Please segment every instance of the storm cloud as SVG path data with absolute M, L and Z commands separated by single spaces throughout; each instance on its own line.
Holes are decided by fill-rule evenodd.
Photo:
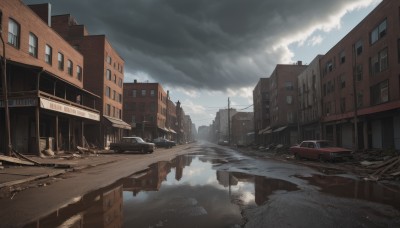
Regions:
M 281 45 L 283 41 L 300 34 L 319 24 L 328 23 L 340 12 L 352 5 L 366 0 L 238 0 L 121 0 L 105 1 L 89 0 L 71 0 L 65 1 L 51 0 L 53 14 L 71 14 L 78 22 L 86 26 L 90 34 L 105 34 L 111 42 L 113 46 L 125 60 L 125 75 L 146 74 L 155 81 L 171 87 L 220 91 L 245 87 L 253 87 L 260 77 L 267 77 L 278 63 L 288 63 L 288 48 Z M 42 0 L 23 0 L 27 4 L 33 4 L 47 2 Z M 133 81 L 128 76 L 125 81 Z

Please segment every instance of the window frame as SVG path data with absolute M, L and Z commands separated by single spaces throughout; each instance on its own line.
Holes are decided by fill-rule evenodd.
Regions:
M 52 50 L 53 50 L 51 46 L 48 44 L 46 44 L 45 47 L 45 62 L 50 65 L 52 65 Z
M 60 52 L 59 51 L 57 57 L 58 65 L 58 69 L 62 71 L 64 71 L 64 67 L 65 61 L 64 54 Z M 61 61 L 60 59 L 61 56 Z
M 68 59 L 67 64 L 67 71 L 68 75 L 73 76 L 73 64 L 72 60 Z
M 21 25 L 14 19 L 13 18 L 9 18 L 8 25 L 8 36 L 7 40 L 8 44 L 9 44 L 15 48 L 19 49 L 20 47 Z M 15 28 L 15 32 L 14 30 Z
M 34 33 L 30 32 L 29 34 L 29 38 L 28 45 L 29 46 L 28 51 L 30 55 L 36 58 L 38 58 L 38 38 Z

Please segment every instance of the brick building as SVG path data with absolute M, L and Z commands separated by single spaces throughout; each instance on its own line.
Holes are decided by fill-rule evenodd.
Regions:
M 254 132 L 254 113 L 252 112 L 237 112 L 236 114 L 232 116 L 232 137 L 231 144 L 239 146 L 245 146 L 249 144 L 254 141 L 254 138 L 252 133 Z M 253 137 L 250 140 L 249 137 Z
M 300 141 L 310 139 L 322 139 L 321 120 L 322 115 L 321 94 L 321 87 L 320 64 L 320 59 L 323 55 L 317 55 L 303 72 L 298 75 L 298 100 L 299 118 L 298 120 L 300 127 L 299 137 Z
M 124 74 L 124 61 L 114 49 L 111 44 L 104 35 L 89 35 L 84 25 L 79 25 L 71 15 L 62 15 L 52 16 L 52 28 L 56 31 L 85 57 L 84 65 L 86 76 L 83 80 L 84 88 L 96 94 L 101 97 L 101 102 L 98 103 L 96 108 L 100 111 L 101 117 L 101 126 L 100 131 L 93 131 L 91 141 L 95 141 L 96 145 L 107 148 L 111 142 L 119 141 L 121 137 L 125 134 L 124 131 L 130 130 L 131 126 L 122 120 L 122 98 Z
M 6 68 L 1 67 L 1 71 L 7 73 L 8 105 L 10 114 L 11 138 L 13 148 L 22 153 L 31 153 L 39 155 L 41 151 L 47 148 L 54 150 L 75 150 L 76 146 L 83 145 L 91 130 L 98 129 L 100 115 L 95 106 L 99 99 L 96 95 L 84 89 L 83 81 L 87 75 L 84 65 L 84 57 L 50 27 L 51 23 L 50 17 L 51 13 L 49 5 L 45 4 L 41 6 L 40 18 L 32 9 L 25 5 L 19 0 L 11 0 L 7 1 L 0 1 L 0 9 L 2 13 L 2 37 L 5 43 L 5 51 L 1 45 L 0 50 L 1 57 L 6 59 Z M 0 117 L 3 123 L 5 118 L 5 102 L 1 99 L 0 108 Z M 4 139 L 7 134 L 4 124 L 0 125 L 0 138 Z M 1 144 L 1 151 L 6 151 L 6 143 L 2 139 Z M 6 88 L 2 82 L 1 92 Z
M 266 146 L 266 142 L 270 140 L 266 138 L 271 135 L 270 118 L 270 96 L 269 92 L 270 84 L 270 78 L 260 78 L 256 86 L 253 91 L 253 96 L 254 118 L 254 132 L 255 142 L 257 145 L 261 145 Z
M 143 139 L 152 140 L 159 137 L 166 137 L 170 132 L 166 125 L 167 101 L 167 94 L 159 83 L 140 83 L 135 80 L 133 83 L 124 83 L 124 88 L 123 92 L 124 96 L 124 111 L 123 120 L 133 125 L 132 134 L 143 137 Z
M 298 135 L 297 114 L 298 110 L 297 91 L 297 77 L 307 66 L 303 65 L 300 60 L 296 65 L 292 65 L 278 64 L 270 77 L 270 87 L 269 91 L 270 95 L 270 116 L 272 132 L 272 142 L 287 145 L 292 145 L 298 142 Z
M 323 132 L 326 138 L 334 141 L 342 147 L 365 149 L 374 148 L 391 148 L 400 149 L 400 117 L 399 112 L 400 104 L 399 81 L 400 69 L 400 25 L 399 16 L 400 1 L 384 0 L 365 18 L 339 42 L 333 47 L 321 58 L 323 109 Z

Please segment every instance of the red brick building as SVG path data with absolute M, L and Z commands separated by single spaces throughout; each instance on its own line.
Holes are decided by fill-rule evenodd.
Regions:
M 109 143 L 119 141 L 124 134 L 124 130 L 130 130 L 131 126 L 122 120 L 122 110 L 124 70 L 124 61 L 114 49 L 111 44 L 104 35 L 89 35 L 84 25 L 79 25 L 74 18 L 67 14 L 67 15 L 52 16 L 52 28 L 56 31 L 84 56 L 84 62 L 85 72 L 87 76 L 83 79 L 84 88 L 96 94 L 101 97 L 101 102 L 98 103 L 96 108 L 101 112 L 101 126 L 100 131 L 93 131 L 91 141 L 95 141 L 100 147 L 108 147 Z
M 0 46 L 1 59 L 6 58 L 6 68 L 1 67 L 1 71 L 7 74 L 8 103 L 10 115 L 11 135 L 11 140 L 13 148 L 22 153 L 31 153 L 38 154 L 46 148 L 54 150 L 75 150 L 76 146 L 84 144 L 90 130 L 97 129 L 100 118 L 99 112 L 95 108 L 96 100 L 98 103 L 99 97 L 84 89 L 83 82 L 86 76 L 83 55 L 75 49 L 50 27 L 49 17 L 43 16 L 51 14 L 47 3 L 41 6 L 41 18 L 30 8 L 18 0 L 11 0 L 7 1 L 0 1 L 0 9 L 2 13 L 2 37 L 5 43 L 5 50 Z M 5 102 L 1 99 L 0 108 L 0 117 L 3 124 L 5 119 Z M 4 139 L 6 135 L 5 124 L 0 125 L 0 138 Z M 1 144 L 1 151 L 6 151 L 6 143 L 2 139 Z M 1 91 L 6 89 L 2 82 Z
M 124 88 L 123 92 L 124 96 L 124 111 L 123 120 L 134 126 L 131 133 L 135 135 L 143 137 L 143 139 L 152 140 L 159 137 L 166 137 L 170 131 L 166 124 L 167 102 L 167 94 L 159 83 L 140 83 L 135 80 L 133 83 L 124 83 Z
M 266 146 L 267 138 L 270 134 L 272 130 L 270 126 L 270 95 L 269 91 L 270 85 L 270 78 L 260 78 L 256 86 L 253 91 L 253 96 L 254 118 L 254 132 L 255 142 L 257 145 L 261 145 Z
M 298 104 L 297 97 L 298 93 L 297 76 L 308 66 L 302 65 L 300 60 L 296 65 L 290 65 L 278 64 L 270 77 L 270 87 L 269 91 L 270 95 L 270 115 L 272 134 L 272 142 L 287 145 L 292 145 L 298 142 L 298 130 L 297 120 Z
M 399 91 L 400 81 L 400 25 L 399 16 L 400 1 L 394 1 L 384 0 L 350 32 L 321 58 L 323 110 L 323 130 L 325 138 L 333 140 L 339 145 L 344 147 L 365 149 L 374 148 L 391 148 L 400 149 L 400 117 L 399 113 L 400 103 L 400 95 Z
M 232 122 L 231 120 L 232 126 L 232 137 L 231 144 L 239 146 L 245 146 L 254 141 L 254 137 L 251 139 L 248 138 L 254 135 L 250 134 L 254 132 L 254 113 L 252 112 L 237 112 L 236 114 L 232 116 Z

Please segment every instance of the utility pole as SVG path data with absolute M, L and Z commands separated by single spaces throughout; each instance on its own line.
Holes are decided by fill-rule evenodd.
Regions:
M 230 133 L 231 135 L 230 128 L 230 100 L 228 96 L 228 145 L 230 145 Z
M 10 130 L 9 108 L 8 103 L 8 90 L 7 86 L 6 69 L 6 56 L 5 43 L 3 38 L 2 27 L 2 13 L 0 10 L 0 37 L 2 44 L 3 50 L 3 54 L 1 64 L 2 69 L 1 70 L 2 81 L 3 99 L 5 114 L 5 145 L 6 143 L 5 153 L 7 156 L 11 156 L 11 152 L 12 148 Z

